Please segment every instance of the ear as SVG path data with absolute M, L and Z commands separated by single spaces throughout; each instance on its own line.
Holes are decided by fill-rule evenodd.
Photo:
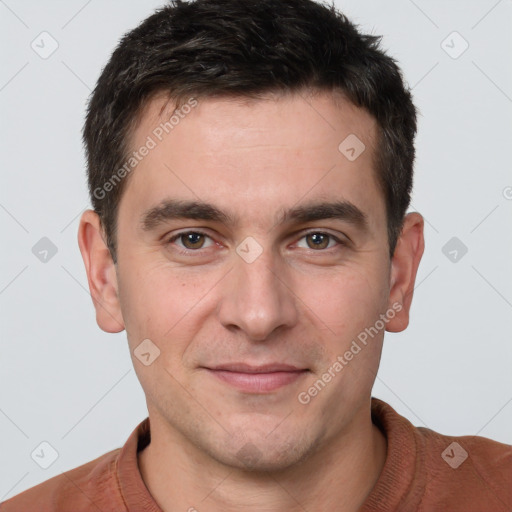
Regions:
M 116 269 L 112 257 L 103 237 L 103 232 L 99 217 L 93 210 L 86 210 L 81 217 L 78 233 L 78 242 L 87 273 L 89 288 L 96 312 L 96 320 L 99 326 L 103 331 L 111 333 L 121 332 L 125 328 L 118 296 L 118 287 Z
M 416 276 L 418 268 L 424 249 L 424 237 L 423 233 L 424 223 L 423 217 L 417 213 L 410 213 L 405 217 L 402 231 L 397 243 L 393 257 L 391 261 L 390 282 L 390 291 L 388 307 L 393 308 L 397 312 L 395 316 L 387 322 L 386 330 L 390 332 L 399 332 L 404 330 L 408 326 L 409 320 L 409 313 L 413 295 Z M 398 305 L 402 305 L 400 309 Z

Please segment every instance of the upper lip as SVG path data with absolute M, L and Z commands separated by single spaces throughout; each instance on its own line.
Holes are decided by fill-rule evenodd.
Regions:
M 277 363 L 273 363 L 261 365 L 252 365 L 244 363 L 227 363 L 209 367 L 207 368 L 211 370 L 219 370 L 243 373 L 252 373 L 256 374 L 259 373 L 282 372 L 294 372 L 307 370 L 306 369 L 287 364 Z

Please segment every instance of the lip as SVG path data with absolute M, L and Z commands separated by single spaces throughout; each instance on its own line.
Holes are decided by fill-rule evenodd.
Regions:
M 205 368 L 208 372 L 218 379 L 242 391 L 250 393 L 267 393 L 291 384 L 308 372 L 309 370 L 290 365 L 277 363 L 255 366 L 244 363 L 229 363 L 210 368 Z
M 306 369 L 297 367 L 297 366 L 279 363 L 270 363 L 262 365 L 252 365 L 245 363 L 227 363 L 207 368 L 215 371 L 219 370 L 243 373 L 257 374 L 258 373 L 283 372 L 292 372 L 304 370 Z

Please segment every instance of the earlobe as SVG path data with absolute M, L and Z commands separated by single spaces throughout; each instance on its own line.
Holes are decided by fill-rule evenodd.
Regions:
M 399 332 L 404 330 L 408 326 L 409 320 L 409 315 L 414 289 L 416 276 L 419 265 L 424 249 L 424 237 L 423 233 L 424 221 L 422 216 L 417 213 L 410 213 L 405 218 L 402 231 L 398 241 L 396 247 L 391 263 L 390 282 L 390 291 L 388 307 L 398 310 L 398 303 L 401 307 L 396 316 L 387 323 L 386 330 L 390 332 Z
M 114 333 L 121 332 L 125 327 L 122 317 L 118 293 L 118 287 L 116 269 L 109 250 L 104 241 L 99 216 L 92 210 L 87 210 L 82 214 L 78 232 L 78 242 L 86 270 L 90 292 L 96 312 L 96 320 L 100 328 L 106 332 Z

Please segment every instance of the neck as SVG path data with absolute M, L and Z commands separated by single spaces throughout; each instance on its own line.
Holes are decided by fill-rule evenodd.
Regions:
M 218 512 L 246 511 L 285 512 L 302 512 L 306 510 L 336 510 L 346 512 L 357 511 L 370 493 L 382 470 L 386 456 L 386 439 L 380 430 L 372 424 L 369 408 L 363 408 L 348 429 L 335 439 L 331 439 L 305 461 L 280 472 L 255 473 L 225 466 L 199 450 L 193 444 L 160 421 L 153 422 L 155 414 L 151 415 L 151 443 L 137 455 L 141 475 L 152 496 L 164 512 L 173 512 L 179 510 Z

